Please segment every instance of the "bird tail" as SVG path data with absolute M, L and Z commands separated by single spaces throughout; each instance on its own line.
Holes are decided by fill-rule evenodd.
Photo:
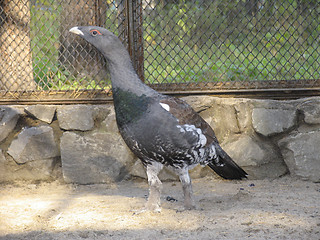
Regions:
M 216 150 L 217 158 L 208 164 L 209 167 L 213 170 L 220 176 L 226 179 L 238 179 L 247 178 L 247 173 L 233 161 L 231 157 L 218 145 L 216 145 Z

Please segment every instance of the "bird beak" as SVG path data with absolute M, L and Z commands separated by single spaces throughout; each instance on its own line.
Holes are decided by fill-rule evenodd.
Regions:
M 84 35 L 84 34 L 78 27 L 74 27 L 70 29 L 69 32 L 79 35 Z

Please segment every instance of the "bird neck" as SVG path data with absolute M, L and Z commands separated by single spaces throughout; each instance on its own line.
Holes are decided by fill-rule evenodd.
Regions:
M 141 81 L 134 69 L 131 62 L 130 58 L 128 57 L 129 58 L 118 59 L 115 61 L 110 60 L 109 63 L 109 67 L 111 78 L 112 84 L 112 88 L 113 90 L 117 89 L 121 89 L 122 91 L 129 92 L 138 96 L 144 95 L 149 96 L 154 95 L 158 95 L 158 93 L 148 86 Z
M 129 56 L 127 59 L 121 58 L 123 59 L 118 58 L 113 61 L 109 58 L 109 69 L 111 77 L 112 85 L 113 99 L 116 116 L 116 119 L 119 130 L 121 131 L 127 124 L 136 122 L 143 116 L 147 109 L 151 101 L 152 97 L 159 95 L 158 93 L 146 85 L 140 80 L 133 67 Z

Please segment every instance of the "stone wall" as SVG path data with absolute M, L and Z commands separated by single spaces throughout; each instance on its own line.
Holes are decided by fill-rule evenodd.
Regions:
M 20 180 L 34 180 L 38 181 L 59 179 L 68 183 L 90 184 L 95 183 L 108 183 L 129 178 L 133 176 L 145 178 L 146 174 L 141 163 L 128 149 L 118 133 L 113 106 L 109 105 L 64 105 L 0 106 L 0 182 Z M 310 98 L 288 101 L 220 98 L 205 96 L 190 96 L 183 99 L 193 106 L 214 129 L 222 146 L 238 164 L 244 168 L 252 179 L 276 178 L 288 173 L 299 178 L 316 182 L 320 182 L 320 98 Z M 195 178 L 214 174 L 209 168 L 199 166 L 191 171 L 191 176 Z M 160 175 L 162 180 L 176 179 L 175 175 L 165 169 Z

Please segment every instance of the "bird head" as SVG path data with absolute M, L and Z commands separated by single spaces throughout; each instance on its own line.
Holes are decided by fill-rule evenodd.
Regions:
M 96 26 L 78 26 L 71 28 L 69 31 L 72 33 L 76 34 L 97 48 L 108 60 L 113 60 L 109 58 L 113 57 L 111 56 L 119 56 L 119 51 L 120 51 L 124 49 L 126 51 L 124 47 L 118 37 L 108 30 L 104 28 Z M 114 54 L 115 51 L 118 51 L 118 53 Z

